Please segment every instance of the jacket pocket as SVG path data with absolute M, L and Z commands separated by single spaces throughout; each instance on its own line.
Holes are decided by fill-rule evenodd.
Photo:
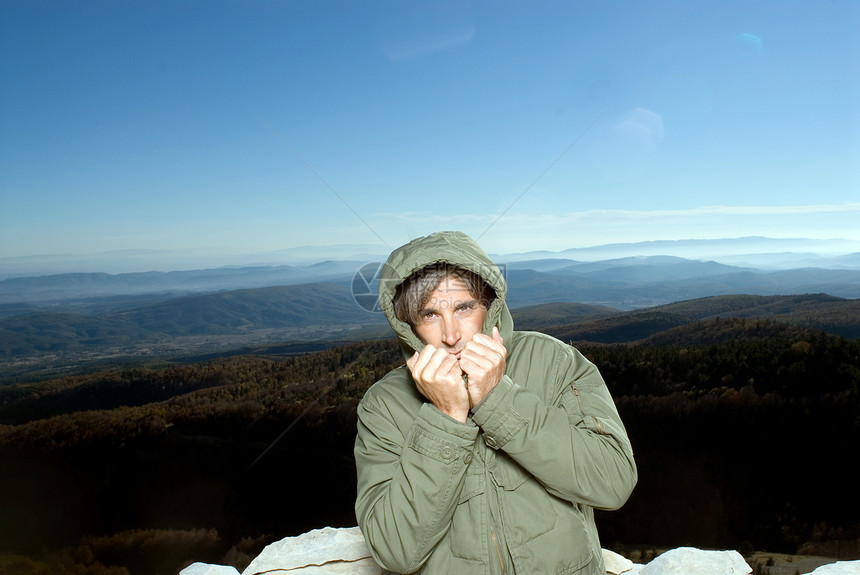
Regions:
M 625 451 L 630 451 L 629 442 L 627 435 L 609 391 L 603 383 L 579 382 L 569 385 L 562 396 L 562 402 L 572 424 L 582 427 L 601 435 L 613 437 Z
M 506 491 L 511 491 L 515 490 L 528 480 L 530 476 L 527 472 L 506 453 L 499 451 L 495 455 L 490 466 L 490 473 L 496 485 Z
M 467 474 L 464 480 L 464 484 L 452 520 L 452 524 L 447 539 L 450 543 L 451 554 L 457 558 L 472 562 L 483 563 L 487 553 L 486 545 L 485 500 L 483 496 L 486 490 L 484 474 Z
M 592 571 L 591 566 L 594 552 L 589 544 L 585 532 L 581 530 L 567 529 L 565 525 L 560 525 L 557 529 L 543 534 L 529 541 L 520 547 L 511 549 L 512 559 L 518 573 L 537 573 L 553 575 L 570 575 Z
M 588 565 L 594 555 L 584 515 L 578 506 L 549 494 L 541 484 L 506 455 L 498 454 L 492 472 L 493 480 L 502 488 L 501 501 L 505 538 L 517 573 L 572 574 Z
M 592 561 L 594 550 L 584 519 L 577 506 L 544 493 L 543 497 L 528 497 L 532 504 L 532 512 L 527 516 L 519 513 L 510 520 L 525 522 L 527 518 L 540 521 L 542 525 L 535 529 L 533 537 L 520 542 L 511 541 L 510 551 L 512 560 L 518 573 L 535 573 L 560 575 L 578 573 Z M 546 530 L 546 524 L 551 524 L 550 528 Z
M 600 418 L 597 415 L 591 405 L 592 401 L 590 397 L 591 390 L 585 388 L 581 388 L 575 384 L 571 384 L 565 390 L 562 396 L 562 402 L 569 419 L 575 426 L 583 426 L 592 431 L 600 434 L 604 433 Z

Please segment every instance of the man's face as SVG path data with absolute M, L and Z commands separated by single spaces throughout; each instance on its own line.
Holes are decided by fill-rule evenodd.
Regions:
M 447 350 L 459 359 L 459 354 L 476 333 L 480 333 L 487 310 L 468 290 L 466 286 L 458 277 L 446 276 L 432 293 L 424 308 L 420 313 L 418 322 L 412 328 L 424 344 Z

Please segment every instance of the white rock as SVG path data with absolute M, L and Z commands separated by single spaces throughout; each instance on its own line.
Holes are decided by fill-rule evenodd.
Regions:
M 641 575 L 736 575 L 752 573 L 752 570 L 737 551 L 706 551 L 693 548 L 683 547 L 665 552 L 650 562 L 640 571 Z
M 327 527 L 308 532 L 296 537 L 289 537 L 268 545 L 258 557 L 254 559 L 241 575 L 259 575 L 263 573 L 286 573 L 293 575 L 333 575 L 340 574 L 361 575 L 390 575 L 378 566 L 372 558 L 359 527 L 337 529 Z M 636 564 L 617 554 L 607 550 L 602 550 L 607 575 L 748 575 L 752 570 L 737 551 L 706 551 L 694 548 L 682 547 L 665 552 L 646 565 Z M 234 567 L 199 563 L 194 563 L 181 571 L 179 575 L 240 575 Z M 809 575 L 860 575 L 860 561 L 846 561 L 821 566 Z
M 842 561 L 821 566 L 810 573 L 810 575 L 860 575 L 860 561 Z
M 239 575 L 238 570 L 231 566 L 215 565 L 196 562 L 183 569 L 179 573 L 179 575 Z
M 629 572 L 633 569 L 634 565 L 630 560 L 618 554 L 602 548 L 602 554 L 606 572 L 607 574 L 618 575 Z
M 337 560 L 320 565 L 309 565 L 287 570 L 274 568 L 261 573 L 300 575 L 338 575 L 342 574 L 355 575 L 380 575 L 384 573 L 380 567 L 371 559 L 364 559 L 356 561 L 339 561 Z
M 383 571 L 374 561 L 365 543 L 363 535 L 358 527 L 337 529 L 326 527 L 294 537 L 288 537 L 268 545 L 258 557 L 254 559 L 244 571 L 242 575 L 255 575 L 261 573 L 299 570 L 304 575 L 308 574 L 347 573 L 358 575 L 380 575 Z

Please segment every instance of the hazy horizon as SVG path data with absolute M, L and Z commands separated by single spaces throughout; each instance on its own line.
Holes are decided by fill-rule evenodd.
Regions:
M 367 262 L 384 260 L 388 254 L 388 247 L 381 244 L 329 244 L 301 246 L 255 253 L 230 253 L 171 250 L 116 250 L 85 254 L 42 254 L 34 256 L 0 257 L 0 279 L 69 273 L 102 273 L 173 272 L 220 268 L 263 266 L 308 266 L 327 261 L 346 261 Z M 516 251 L 489 254 L 498 262 L 512 262 L 543 258 L 559 258 L 590 261 L 642 256 L 671 256 L 692 259 L 708 259 L 734 265 L 745 264 L 776 268 L 795 267 L 798 263 L 823 262 L 825 267 L 833 267 L 829 259 L 860 254 L 860 241 L 843 239 L 775 238 L 749 236 L 737 238 L 660 240 L 626 243 L 621 242 L 577 247 L 552 246 L 542 250 Z M 860 267 L 852 262 L 851 268 Z

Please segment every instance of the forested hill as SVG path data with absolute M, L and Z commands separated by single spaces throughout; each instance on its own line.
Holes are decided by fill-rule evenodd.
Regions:
M 135 575 L 175 573 L 190 559 L 242 567 L 267 543 L 321 526 L 354 526 L 355 472 L 352 453 L 356 404 L 374 381 L 404 360 L 391 339 L 345 345 L 314 353 L 283 358 L 240 356 L 157 369 L 139 367 L 0 388 L 0 562 L 30 568 L 20 573 L 105 571 L 113 565 Z M 598 514 L 601 538 L 607 548 L 625 544 L 711 548 L 751 548 L 839 557 L 859 553 L 860 527 L 856 513 L 860 499 L 851 474 L 839 472 L 852 446 L 860 443 L 860 341 L 761 319 L 700 320 L 722 324 L 725 342 L 660 346 L 652 343 L 580 346 L 606 379 L 635 448 L 640 480 L 632 498 L 619 512 Z
M 517 329 L 533 329 L 546 332 L 565 341 L 583 343 L 616 343 L 647 341 L 661 345 L 710 342 L 715 343 L 745 336 L 736 329 L 740 324 L 747 331 L 754 329 L 777 336 L 799 333 L 805 329 L 819 330 L 850 338 L 860 338 L 860 300 L 847 300 L 822 294 L 808 294 L 792 296 L 761 296 L 747 295 L 715 296 L 626 312 L 619 312 L 610 308 L 572 304 L 546 304 L 518 309 L 513 314 Z M 740 323 L 728 319 L 753 319 L 757 321 Z
M 0 384 L 52 376 L 57 373 L 82 372 L 109 362 L 126 365 L 147 360 L 196 361 L 202 358 L 245 353 L 283 353 L 315 351 L 347 342 L 390 337 L 390 331 L 381 313 L 363 309 L 344 286 L 325 283 L 241 290 L 175 298 L 99 313 L 39 311 L 0 319 Z M 569 342 L 614 343 L 641 341 L 651 337 L 662 338 L 662 344 L 687 338 L 697 341 L 716 339 L 727 324 L 715 319 L 750 318 L 773 320 L 788 326 L 821 330 L 850 338 L 860 337 L 860 300 L 843 299 L 822 294 L 782 296 L 759 296 L 747 295 L 715 296 L 626 312 L 609 307 L 565 302 L 547 303 L 513 310 L 516 328 L 541 330 Z
M 237 290 L 216 293 L 174 297 L 154 302 L 134 300 L 135 304 L 115 309 L 103 300 L 99 300 L 97 313 L 87 304 L 61 306 L 58 311 L 48 308 L 0 318 L 0 381 L 28 374 L 54 373 L 59 370 L 82 370 L 106 361 L 135 361 L 186 358 L 209 354 L 234 353 L 238 350 L 252 346 L 289 343 L 300 344 L 299 350 L 318 349 L 345 342 L 386 336 L 388 329 L 382 314 L 369 312 L 356 304 L 348 289 L 332 283 L 320 283 Z

